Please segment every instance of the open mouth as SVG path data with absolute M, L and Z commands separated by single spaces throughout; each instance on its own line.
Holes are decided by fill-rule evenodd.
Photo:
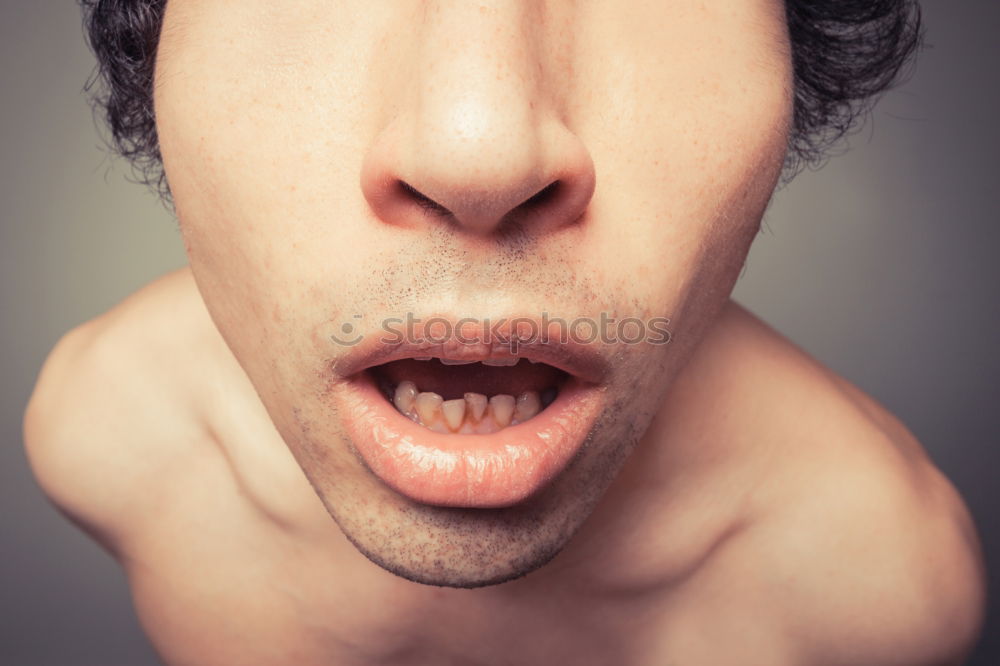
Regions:
M 400 413 L 436 433 L 490 434 L 531 420 L 553 403 L 569 376 L 566 372 L 544 363 L 511 356 L 507 361 L 456 361 L 431 357 L 403 359 L 372 367 L 368 370 L 379 389 Z
M 485 508 L 508 506 L 525 500 L 553 481 L 581 450 L 604 404 L 603 383 L 595 378 L 606 368 L 594 352 L 541 345 L 514 354 L 507 350 L 464 350 L 460 354 L 441 348 L 363 350 L 353 357 L 335 395 L 346 434 L 369 470 L 389 487 L 415 502 L 441 506 Z

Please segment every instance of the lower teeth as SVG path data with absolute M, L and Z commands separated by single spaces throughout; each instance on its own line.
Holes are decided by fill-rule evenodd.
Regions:
M 558 391 L 553 387 L 541 392 L 526 391 L 515 397 L 508 394 L 500 394 L 489 397 L 476 393 L 466 393 L 463 398 L 448 400 L 433 392 L 420 392 L 412 381 L 402 381 L 392 392 L 390 399 L 398 411 L 431 430 L 444 433 L 488 434 L 529 420 L 554 401 Z

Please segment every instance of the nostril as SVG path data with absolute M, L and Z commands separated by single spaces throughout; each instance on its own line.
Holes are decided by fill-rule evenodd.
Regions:
M 588 151 L 579 138 L 563 125 L 539 120 L 516 135 L 509 150 L 486 150 L 491 146 L 471 148 L 445 130 L 440 137 L 423 136 L 395 122 L 379 134 L 363 161 L 360 177 L 362 192 L 376 218 L 389 224 L 412 228 L 443 223 L 476 236 L 503 235 L 508 231 L 521 230 L 537 236 L 582 221 L 595 187 L 594 165 Z
M 400 178 L 394 185 L 401 196 L 415 204 L 420 208 L 438 217 L 452 217 L 453 213 L 448 209 Z M 518 205 L 511 213 L 527 213 L 538 210 L 553 203 L 560 197 L 565 186 L 560 180 L 555 180 Z
M 439 204 L 416 189 L 404 181 L 400 180 L 396 182 L 398 189 L 421 208 L 441 217 L 446 217 L 451 215 L 451 211 Z
M 530 208 L 539 207 L 548 203 L 554 199 L 557 195 L 562 186 L 560 180 L 554 181 L 521 204 L 522 208 Z

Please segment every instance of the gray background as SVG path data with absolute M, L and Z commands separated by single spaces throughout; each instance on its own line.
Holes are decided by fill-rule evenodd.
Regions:
M 1000 568 L 1000 408 L 997 378 L 1000 374 L 1000 222 L 996 159 L 1000 153 L 998 69 L 1000 62 L 1000 3 L 991 0 L 925 1 L 929 43 L 910 82 L 885 97 L 867 127 L 850 141 L 852 149 L 819 172 L 803 174 L 776 197 L 735 294 L 739 299 L 808 351 L 879 399 L 911 428 L 963 494 L 979 524 L 992 572 Z M 81 87 L 94 63 L 83 43 L 75 2 L 45 0 L 0 0 L 0 364 L 0 661 L 4 664 L 145 664 L 156 662 L 134 619 L 124 579 L 110 558 L 63 520 L 42 498 L 27 469 L 21 446 L 21 414 L 41 362 L 62 332 L 106 309 L 152 278 L 185 262 L 173 220 L 144 188 L 124 182 L 127 168 L 104 155 Z M 1000 664 L 1000 618 L 992 611 L 972 665 Z

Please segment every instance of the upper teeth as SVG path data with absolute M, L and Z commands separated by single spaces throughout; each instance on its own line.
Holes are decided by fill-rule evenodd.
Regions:
M 508 394 L 498 394 L 491 397 L 476 393 L 466 393 L 463 398 L 447 400 L 435 392 L 419 392 L 415 384 L 409 380 L 401 382 L 396 388 L 393 397 L 393 403 L 398 410 L 420 424 L 439 432 L 459 432 L 469 434 L 488 434 L 513 424 L 521 423 L 537 415 L 542 408 L 541 399 L 536 391 L 526 391 L 515 397 Z
M 458 359 L 428 356 L 415 356 L 412 360 L 421 361 L 430 361 L 436 359 L 440 361 L 443 365 L 464 365 L 476 363 L 481 363 L 485 365 L 501 367 L 514 366 L 520 361 L 520 357 L 511 355 L 511 356 L 502 357 L 478 360 L 474 359 Z M 530 362 L 537 363 L 535 360 Z
M 481 362 L 485 365 L 503 367 L 516 365 L 520 359 L 515 356 L 511 356 L 507 357 L 503 357 L 494 359 L 485 359 Z

